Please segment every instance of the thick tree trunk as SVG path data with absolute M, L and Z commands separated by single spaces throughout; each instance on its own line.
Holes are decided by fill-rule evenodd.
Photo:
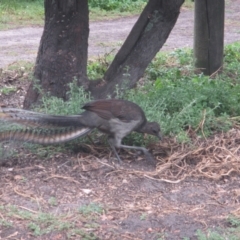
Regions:
M 195 67 L 200 70 L 207 75 L 211 75 L 218 70 L 222 68 L 223 62 L 224 36 L 224 12 L 225 4 L 224 0 L 195 0 L 195 5 L 194 38 L 194 55 L 196 60 L 195 63 Z
M 150 0 L 146 6 L 125 42 L 113 61 L 106 73 L 103 80 L 93 81 L 88 81 L 86 74 L 89 25 L 87 0 L 45 0 L 45 25 L 38 53 L 34 74 L 35 81 L 30 86 L 24 102 L 24 107 L 28 108 L 34 103 L 39 102 L 43 93 L 49 92 L 51 95 L 67 99 L 68 84 L 76 77 L 78 81 L 79 86 L 83 86 L 87 90 L 91 92 L 94 98 L 105 98 L 109 95 L 114 97 L 116 85 L 120 89 L 125 89 L 132 88 L 142 76 L 146 68 L 151 61 L 166 41 L 177 20 L 183 0 Z M 42 92 L 36 86 L 39 85 Z
M 132 88 L 142 76 L 146 68 L 153 58 L 163 45 L 167 39 L 176 22 L 179 15 L 181 5 L 183 4 L 184 0 L 149 0 L 149 1 L 122 47 L 121 48 L 107 71 L 102 82 L 97 82 L 97 86 L 93 81 L 90 90 L 95 98 L 104 98 L 110 95 L 114 96 L 115 88 L 117 84 L 120 89 Z
M 86 76 L 88 41 L 89 30 L 88 7 L 88 0 L 45 0 L 45 22 L 44 31 L 41 40 L 34 72 L 34 79 L 28 90 L 24 103 L 24 108 L 29 108 L 34 103 L 38 102 L 41 98 L 41 93 L 36 86 L 37 83 L 40 87 L 44 94 L 48 92 L 52 95 L 65 99 L 67 98 L 68 85 L 75 77 L 78 81 L 79 85 L 84 85 L 87 87 L 88 82 Z

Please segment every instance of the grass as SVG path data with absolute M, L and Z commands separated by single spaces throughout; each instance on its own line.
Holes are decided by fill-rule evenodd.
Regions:
M 225 69 L 222 75 L 218 75 L 215 79 L 199 74 L 194 73 L 192 52 L 188 50 L 178 50 L 167 55 L 159 54 L 147 69 L 145 77 L 147 83 L 139 94 L 134 94 L 134 91 L 130 91 L 128 98 L 143 105 L 149 106 L 147 109 L 147 115 L 154 119 L 161 119 L 165 133 L 171 135 L 176 135 L 190 128 L 197 129 L 203 118 L 205 119 L 204 130 L 206 135 L 212 134 L 215 130 L 220 131 L 228 127 L 229 123 L 225 120 L 231 116 L 240 116 L 240 108 L 239 104 L 240 98 L 240 80 L 238 77 L 239 70 L 238 69 L 240 59 L 232 52 L 232 48 L 240 48 L 239 43 L 226 48 Z M 228 56 L 232 59 L 235 57 L 235 63 L 228 62 Z M 145 102 L 140 100 L 146 98 Z M 229 77 L 231 71 L 233 75 Z M 146 91 L 148 92 L 146 96 Z
M 8 87 L 4 87 L 0 89 L 0 93 L 6 95 L 8 95 L 16 91 L 17 89 L 14 87 L 10 87 L 12 86 Z
M 13 222 L 17 222 L 21 221 L 25 229 L 31 232 L 35 236 L 43 236 L 52 232 L 60 232 L 64 231 L 69 238 L 75 236 L 76 238 L 91 239 L 97 239 L 93 232 L 94 230 L 98 228 L 97 219 L 102 213 L 99 209 L 95 209 L 98 207 L 102 209 L 102 207 L 99 207 L 97 203 L 91 203 L 86 206 L 82 206 L 78 209 L 85 209 L 87 206 L 87 219 L 85 213 L 86 212 L 77 211 L 73 210 L 66 213 L 59 213 L 58 211 L 51 213 L 48 211 L 35 211 L 22 208 L 18 206 L 9 204 L 4 206 L 0 204 L 0 212 L 1 216 L 0 223 L 4 228 L 10 228 L 14 226 Z M 51 198 L 49 204 L 51 208 L 52 204 L 53 200 L 55 206 L 55 198 Z
M 87 217 L 90 216 L 91 216 L 92 213 L 99 214 L 99 215 L 102 214 L 104 209 L 103 208 L 103 207 L 96 203 L 89 203 L 91 204 L 86 204 L 81 206 L 80 208 L 79 206 L 78 212 Z
M 0 29 L 4 29 L 9 28 L 22 26 L 37 25 L 43 25 L 44 21 L 44 17 L 43 0 L 26 0 L 22 1 L 14 0 L 9 1 L 7 0 L 1 0 L 0 5 Z
M 39 25 L 43 26 L 44 22 L 44 0 L 24 0 L 20 1 L 14 0 L 9 1 L 7 0 L 1 0 L 0 5 L 0 29 L 5 29 L 12 28 L 20 26 Z M 126 0 L 118 1 L 114 1 L 106 0 L 101 2 L 97 1 L 89 1 L 90 15 L 90 20 L 98 20 L 109 19 L 137 14 L 139 14 L 145 5 L 146 1 L 142 0 L 132 1 Z
M 0 5 L 0 30 L 5 29 L 26 26 L 34 26 L 39 25 L 43 26 L 44 22 L 44 0 L 20 0 L 22 1 L 14 0 L 1 0 Z M 90 19 L 94 21 L 99 20 L 110 19 L 127 16 L 135 15 L 140 13 L 146 4 L 147 0 L 119 0 L 121 1 L 113 0 L 105 0 L 101 1 L 93 0 L 89 0 L 89 5 Z M 194 5 L 191 0 L 186 0 L 184 6 L 190 8 Z
M 97 239 L 93 232 L 99 226 L 97 222 L 104 212 L 104 208 L 97 203 L 91 201 L 91 203 L 82 205 L 78 209 L 69 211 L 66 213 L 59 213 L 59 211 L 54 211 L 54 213 L 47 211 L 35 211 L 22 208 L 16 205 L 0 205 L 0 215 L 1 213 L 0 225 L 4 228 L 12 228 L 17 222 L 21 221 L 21 225 L 35 236 L 43 236 L 53 232 L 55 233 L 64 231 L 69 238 L 74 237 L 92 240 Z M 226 223 L 230 227 L 224 228 L 217 227 L 214 229 L 209 229 L 205 231 L 199 230 L 196 232 L 197 240 L 238 240 L 240 237 L 240 218 L 233 216 L 229 216 Z M 51 197 L 48 202 L 49 206 L 53 207 L 57 205 L 57 200 L 53 197 Z M 142 214 L 140 218 L 142 220 L 146 220 L 146 215 Z M 189 238 L 183 238 L 187 240 Z
M 240 239 L 240 219 L 234 216 L 230 216 L 227 222 L 230 227 L 226 228 L 227 229 L 219 228 L 214 229 L 216 230 L 210 229 L 207 231 L 203 232 L 202 230 L 198 230 L 197 232 L 197 236 L 198 240 L 236 240 Z
M 129 16 L 134 15 L 141 13 L 141 12 L 144 7 L 146 3 L 146 0 L 134 0 L 136 1 L 128 0 L 123 0 L 119 1 L 113 0 L 105 0 L 103 1 L 91 0 L 89 1 L 90 13 L 90 20 L 94 21 L 101 20 L 107 20 L 116 18 Z

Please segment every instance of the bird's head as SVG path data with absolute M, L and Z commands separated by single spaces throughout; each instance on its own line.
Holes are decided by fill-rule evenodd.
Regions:
M 157 122 L 147 122 L 143 128 L 141 129 L 143 133 L 146 133 L 157 137 L 161 140 L 162 138 L 160 126 Z

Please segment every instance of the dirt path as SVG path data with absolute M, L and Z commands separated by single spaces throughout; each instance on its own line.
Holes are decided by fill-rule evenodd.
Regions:
M 16 61 L 35 61 L 41 36 L 43 29 L 42 27 L 26 27 L 28 28 L 12 29 L 13 30 L 0 31 L 0 68 L 1 68 Z M 129 17 L 115 20 L 98 22 L 91 22 L 90 25 L 89 50 L 89 57 L 101 55 L 114 49 L 118 49 L 126 38 L 137 19 L 137 17 Z M 183 9 L 175 26 L 162 50 L 171 50 L 176 48 L 189 47 L 193 47 L 193 23 L 194 15 L 192 10 Z M 240 41 L 240 0 L 233 0 L 226 5 L 225 43 L 230 43 L 236 41 Z

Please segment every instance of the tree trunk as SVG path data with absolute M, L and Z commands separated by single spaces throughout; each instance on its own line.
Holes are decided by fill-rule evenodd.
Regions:
M 91 84 L 90 89 L 94 98 L 105 98 L 109 95 L 114 95 L 116 84 L 121 89 L 132 88 L 144 73 L 145 69 L 166 41 L 178 18 L 181 6 L 185 0 L 149 0 L 149 1 L 139 18 L 125 42 L 115 57 L 115 58 L 105 74 L 104 79 L 101 83 L 97 82 L 97 86 L 93 81 Z
M 194 55 L 196 60 L 195 63 L 195 67 L 200 70 L 207 75 L 211 75 L 218 70 L 222 68 L 223 62 L 224 38 L 224 11 L 225 5 L 224 0 L 195 0 L 195 4 L 194 39 Z
M 28 90 L 24 103 L 24 108 L 29 108 L 34 103 L 38 102 L 41 98 L 41 93 L 36 86 L 39 85 L 44 94 L 48 92 L 52 95 L 60 98 L 67 99 L 68 84 L 76 77 L 78 81 L 79 85 L 83 85 L 87 87 L 88 82 L 86 77 L 88 37 L 89 33 L 88 2 L 87 0 L 45 0 L 44 4 L 45 10 L 45 22 L 44 31 L 41 40 L 34 72 L 34 79 Z
M 133 87 L 142 76 L 146 68 L 151 61 L 166 41 L 177 20 L 181 6 L 185 0 L 150 0 L 146 6 L 125 42 L 113 61 L 102 80 L 94 81 L 88 81 L 86 74 L 89 27 L 88 10 L 87 0 L 45 0 L 45 22 L 44 31 L 42 36 L 35 67 L 34 76 L 35 80 L 30 86 L 24 102 L 24 107 L 28 108 L 34 103 L 38 103 L 42 96 L 41 90 L 45 93 L 49 92 L 52 95 L 60 98 L 67 99 L 68 84 L 76 77 L 78 81 L 79 86 L 83 86 L 86 90 L 91 92 L 94 98 L 105 98 L 109 95 L 114 97 L 116 86 L 120 89 L 124 90 Z M 35 86 L 40 86 L 41 91 Z

